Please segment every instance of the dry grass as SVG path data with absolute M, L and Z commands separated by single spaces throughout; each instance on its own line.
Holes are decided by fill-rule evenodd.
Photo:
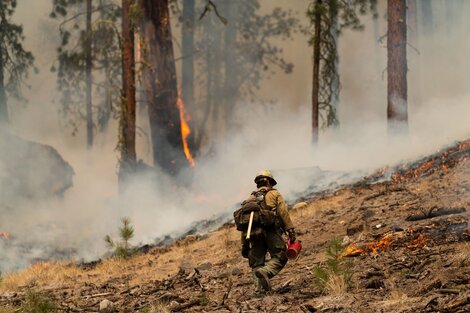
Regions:
M 144 312 L 153 313 L 171 313 L 171 311 L 168 304 L 166 303 L 160 302 L 151 306 L 148 311 L 144 311 Z
M 0 307 L 0 313 L 11 313 L 18 312 L 15 308 L 7 307 Z
M 333 296 L 340 296 L 345 294 L 347 290 L 347 283 L 345 279 L 344 275 L 336 274 L 331 274 L 328 280 L 325 284 L 325 291 L 328 295 Z
M 69 262 L 55 262 L 53 263 L 38 263 L 33 265 L 29 268 L 21 272 L 11 274 L 4 276 L 0 284 L 0 291 L 15 291 L 22 287 L 27 286 L 60 286 L 67 282 L 69 283 L 77 281 L 80 271 L 77 267 Z
M 458 244 L 456 248 L 459 252 L 455 255 L 454 259 L 454 263 L 459 266 L 461 267 L 468 266 L 470 265 L 470 243 L 466 242 L 463 243 L 459 244 Z
M 166 251 L 151 253 L 143 255 L 137 255 L 126 260 L 117 258 L 111 258 L 103 261 L 94 268 L 85 270 L 77 266 L 72 262 L 62 262 L 38 263 L 20 272 L 5 275 L 0 283 L 0 292 L 15 291 L 27 287 L 58 287 L 68 285 L 81 284 L 85 282 L 100 284 L 116 278 L 128 277 L 130 285 L 135 285 L 152 280 L 160 280 L 176 275 L 183 260 L 190 260 L 196 267 L 200 261 L 218 264 L 222 260 L 231 263 L 247 264 L 239 253 L 240 243 L 240 233 L 233 227 L 226 227 L 209 234 L 202 239 L 191 237 L 183 240 Z M 313 204 L 297 209 L 292 215 L 294 223 L 304 221 L 306 216 L 314 215 L 328 206 L 327 202 L 320 200 Z M 332 286 L 333 290 L 338 288 Z

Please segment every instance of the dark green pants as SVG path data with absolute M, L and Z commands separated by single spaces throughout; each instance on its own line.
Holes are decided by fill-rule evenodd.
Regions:
M 256 239 L 251 241 L 251 247 L 249 253 L 249 264 L 253 271 L 260 269 L 266 273 L 270 279 L 279 273 L 283 269 L 287 262 L 286 249 L 286 244 L 283 239 L 281 229 L 271 229 L 265 231 L 265 238 Z M 255 284 L 258 291 L 263 291 L 260 285 L 257 277 L 254 274 Z M 270 259 L 266 262 L 266 254 L 268 251 L 270 255 Z

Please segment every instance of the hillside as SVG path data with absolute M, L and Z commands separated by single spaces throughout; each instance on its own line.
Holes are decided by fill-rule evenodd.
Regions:
M 290 211 L 304 247 L 299 258 L 289 262 L 284 270 L 272 280 L 274 294 L 259 298 L 255 296 L 251 273 L 246 260 L 240 256 L 239 233 L 229 225 L 203 236 L 189 236 L 166 248 L 153 248 L 147 253 L 136 256 L 129 260 L 111 259 L 79 266 L 73 263 L 49 263 L 37 264 L 24 271 L 3 277 L 0 286 L 0 312 L 17 312 L 32 307 L 30 303 L 51 300 L 59 311 L 72 312 L 97 312 L 106 299 L 113 304 L 106 310 L 120 312 L 470 312 L 470 231 L 468 222 L 470 203 L 470 166 L 468 145 L 461 144 L 450 150 L 401 168 L 386 183 L 368 180 L 328 193 L 313 195 L 306 200 L 307 204 Z M 322 292 L 314 283 L 313 268 L 326 260 L 325 249 L 333 238 L 339 238 L 346 247 L 343 258 L 351 261 L 353 269 L 352 284 L 347 290 L 338 283 L 332 285 L 329 292 Z

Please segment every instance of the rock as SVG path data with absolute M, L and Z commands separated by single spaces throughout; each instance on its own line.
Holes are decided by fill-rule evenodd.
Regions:
M 213 265 L 212 264 L 211 262 L 205 262 L 203 263 L 198 266 L 197 267 L 198 270 L 202 271 L 211 269 Z
M 99 311 L 102 312 L 112 312 L 114 308 L 114 304 L 110 301 L 106 299 L 103 299 L 99 304 Z
M 348 228 L 347 228 L 346 232 L 348 236 L 351 236 L 359 232 L 362 232 L 364 228 L 363 224 L 357 224 L 359 225 L 354 225 Z
M 74 174 L 72 167 L 64 160 L 57 150 L 48 145 L 41 144 L 23 139 L 12 134 L 5 130 L 0 128 L 0 184 L 4 197 L 3 201 L 8 204 L 15 203 L 18 197 L 25 199 L 40 199 L 58 197 L 63 196 L 64 192 L 73 185 L 72 179 Z M 4 195 L 14 195 L 14 197 L 7 197 Z
M 195 267 L 193 263 L 189 260 L 185 259 L 183 259 L 179 266 L 179 271 L 185 273 L 185 274 L 189 274 L 193 271 Z
M 305 208 L 309 205 L 305 202 L 298 202 L 300 203 L 296 203 L 292 208 L 292 210 L 306 209 Z
M 231 274 L 235 276 L 238 276 L 242 274 L 242 270 L 239 268 L 238 267 L 234 267 L 231 271 Z

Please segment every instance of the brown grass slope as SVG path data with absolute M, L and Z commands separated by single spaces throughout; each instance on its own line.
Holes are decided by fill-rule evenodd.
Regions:
M 166 249 L 155 249 L 127 260 L 112 259 L 84 268 L 71 263 L 57 263 L 37 264 L 24 271 L 3 277 L 0 286 L 0 312 L 24 312 L 29 293 L 34 290 L 54 302 L 58 311 L 71 312 L 97 312 L 103 299 L 111 301 L 115 312 L 470 312 L 470 249 L 468 220 L 470 204 L 470 161 L 463 160 L 451 168 L 444 168 L 427 176 L 411 177 L 393 182 L 346 187 L 332 194 L 309 200 L 308 206 L 291 211 L 293 219 L 303 244 L 301 256 L 295 261 L 290 261 L 282 272 L 272 280 L 274 293 L 263 297 L 255 297 L 250 270 L 246 261 L 240 256 L 239 233 L 232 227 L 226 227 L 200 238 L 189 237 Z M 313 283 L 314 278 L 311 269 L 325 261 L 325 249 L 331 239 L 336 237 L 352 247 L 364 250 L 364 254 L 351 252 L 354 272 L 351 286 L 347 287 L 339 280 L 330 282 L 329 293 L 320 291 Z M 378 243 L 388 237 L 387 246 Z M 372 247 L 379 247 L 375 254 Z

